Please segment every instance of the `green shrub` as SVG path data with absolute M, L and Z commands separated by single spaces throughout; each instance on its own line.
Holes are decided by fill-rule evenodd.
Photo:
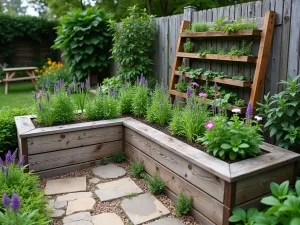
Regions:
M 170 120 L 172 116 L 172 105 L 170 101 L 169 96 L 163 86 L 157 87 L 159 86 L 157 86 L 154 91 L 151 98 L 151 102 L 149 107 L 147 111 L 147 115 L 146 119 L 150 122 L 153 123 L 157 123 L 161 125 L 166 125 Z
M 103 157 L 102 160 L 103 165 L 107 165 L 109 162 L 108 158 L 107 157 Z
M 176 202 L 174 206 L 175 207 L 175 211 L 177 216 L 187 215 L 191 209 L 192 207 L 192 198 L 190 197 L 186 197 L 183 193 L 182 191 L 181 191 Z
M 252 42 L 248 43 L 247 41 L 242 41 L 242 43 L 240 49 L 238 49 L 234 44 L 228 53 L 229 56 L 252 56 Z
M 121 113 L 126 114 L 131 113 L 132 111 L 132 100 L 134 93 L 134 89 L 130 84 L 126 84 L 120 89 L 119 94 L 119 99 L 120 109 Z
M 300 75 L 292 79 L 290 77 L 288 81 L 281 81 L 280 84 L 284 86 L 284 90 L 278 94 L 271 96 L 269 94 L 264 97 L 266 103 L 258 103 L 259 107 L 258 109 L 259 115 L 263 116 L 263 117 L 266 122 L 264 126 L 264 130 L 269 132 L 270 137 L 276 136 L 276 145 L 288 149 L 295 150 L 295 151 L 299 150 L 300 140 L 300 85 L 299 81 L 300 79 Z
M 129 16 L 122 20 L 122 27 L 115 21 L 110 22 L 110 29 L 113 34 L 114 42 L 112 50 L 112 56 L 116 62 L 118 66 L 119 70 L 118 72 L 124 81 L 129 81 L 134 82 L 138 76 L 142 73 L 148 76 L 151 74 L 153 62 L 151 55 L 155 38 L 155 24 L 154 17 L 148 14 L 145 9 L 141 11 L 138 7 L 134 6 L 134 7 L 129 8 Z
M 103 94 L 100 87 L 99 92 L 93 100 L 89 100 L 86 106 L 85 117 L 89 120 L 110 119 L 117 118 L 120 114 L 120 110 L 118 104 L 118 100 L 116 95 L 115 90 L 111 90 L 110 89 L 109 94 L 105 95 L 104 92 Z
M 189 53 L 193 53 L 195 50 L 195 44 L 193 42 L 189 41 L 187 42 L 185 42 L 183 48 L 184 46 L 184 52 Z
M 113 161 L 116 163 L 120 163 L 124 161 L 126 161 L 126 156 L 124 152 L 116 152 L 118 153 L 114 153 L 113 157 Z
M 138 163 L 131 162 L 130 165 L 130 170 L 131 174 L 137 178 L 139 178 L 139 179 L 144 177 L 145 172 L 144 163 L 142 162 L 136 162 Z
M 80 80 L 88 76 L 92 69 L 96 70 L 100 72 L 106 67 L 107 67 L 109 62 L 108 58 L 109 48 L 111 40 L 111 37 L 108 31 L 108 22 L 111 18 L 111 15 L 104 12 L 104 10 L 93 7 L 94 8 L 88 8 L 84 11 L 76 10 L 65 15 L 60 21 L 60 26 L 57 27 L 57 32 L 58 36 L 53 47 L 56 49 L 63 49 L 64 51 L 63 56 L 70 65 L 68 73 L 76 75 L 77 79 Z
M 133 114 L 137 116 L 142 117 L 146 116 L 147 111 L 149 103 L 149 95 L 150 91 L 149 91 L 147 79 L 142 75 L 141 76 L 139 80 L 138 78 L 138 81 L 135 87 L 133 96 L 132 101 L 132 110 Z
M 238 31 L 239 30 L 256 29 L 257 29 L 257 22 L 256 20 L 252 20 L 248 19 L 246 21 L 241 17 L 237 19 L 237 20 L 232 23 L 225 24 L 222 28 L 223 31 L 227 34 Z
M 36 211 L 31 219 L 29 224 L 34 223 L 41 225 L 48 225 L 50 221 L 49 217 L 47 215 L 47 208 L 46 210 L 47 201 L 42 190 L 39 189 L 39 179 L 37 175 L 32 174 L 32 172 L 24 173 L 24 169 L 27 168 L 23 166 L 24 160 L 23 156 L 19 163 L 15 161 L 15 157 L 16 153 L 12 154 L 9 152 L 6 156 L 6 160 L 1 164 L 0 175 L 0 195 L 1 200 L 4 193 L 6 193 L 10 198 L 14 193 L 18 194 L 18 195 L 22 204 L 20 210 L 20 214 L 26 213 L 30 213 Z M 0 212 L 4 210 L 1 204 L 0 208 Z M 0 224 L 5 224 L 4 222 Z M 10 224 L 15 224 L 14 222 Z
M 180 92 L 184 92 L 184 94 L 187 90 L 188 85 L 189 87 L 189 83 L 187 82 L 180 82 L 176 84 L 175 85 L 175 89 L 179 91 Z
M 161 178 L 159 174 L 156 172 L 152 178 L 150 177 L 145 176 L 145 178 L 149 188 L 149 191 L 153 194 L 161 194 L 166 184 Z
M 207 23 L 203 22 L 193 22 L 191 26 L 191 31 L 194 32 L 203 32 L 208 31 L 209 27 Z
M 0 109 L 0 152 L 6 152 L 9 150 L 16 149 L 17 147 L 17 132 L 15 123 L 14 118 L 16 116 L 28 115 L 32 112 L 29 108 L 12 108 L 4 107 Z
M 120 76 L 114 76 L 110 78 L 105 78 L 102 83 L 101 86 L 101 90 L 104 94 L 108 94 L 109 92 L 109 90 L 120 89 L 123 85 L 123 83 Z

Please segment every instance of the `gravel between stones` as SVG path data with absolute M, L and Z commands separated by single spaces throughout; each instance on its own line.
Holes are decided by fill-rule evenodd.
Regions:
M 125 225 L 131 225 L 129 220 L 123 211 L 120 206 L 122 198 L 108 202 L 102 202 L 96 197 L 96 203 L 95 212 L 91 213 L 91 216 L 106 212 L 109 213 L 115 213 L 120 216 L 123 221 Z M 87 190 L 94 193 L 96 189 L 96 184 L 89 183 L 89 180 L 94 177 L 95 177 L 92 172 L 92 168 L 88 168 L 65 174 L 67 175 L 53 177 L 41 180 L 40 184 L 42 188 L 45 188 L 46 182 L 48 180 L 74 177 L 85 176 L 87 177 Z M 182 216 L 180 217 L 176 216 L 172 201 L 164 194 L 154 196 L 165 205 L 169 209 L 171 213 L 166 217 L 171 217 L 178 218 L 183 221 L 187 225 L 199 225 L 192 216 Z M 103 183 L 115 180 L 126 177 L 130 177 L 145 193 L 149 192 L 147 185 L 143 179 L 138 179 L 134 177 L 130 176 L 130 166 L 128 162 L 118 163 L 117 165 L 125 169 L 127 173 L 122 177 L 114 179 L 106 179 L 98 178 L 100 179 L 99 183 Z M 63 225 L 62 219 L 54 219 L 49 225 Z M 52 196 L 52 198 L 56 198 L 58 196 Z M 150 221 L 146 223 L 153 222 Z

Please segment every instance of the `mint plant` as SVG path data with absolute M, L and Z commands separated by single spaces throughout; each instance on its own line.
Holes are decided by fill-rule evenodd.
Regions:
M 189 53 L 193 53 L 195 49 L 195 44 L 193 42 L 189 41 L 187 42 L 185 42 L 183 48 L 184 46 L 184 52 Z
M 264 130 L 269 132 L 270 137 L 275 136 L 276 140 L 276 145 L 287 149 L 296 150 L 300 143 L 300 85 L 299 81 L 300 79 L 300 75 L 292 79 L 290 77 L 288 81 L 281 81 L 280 84 L 283 85 L 284 89 L 283 91 L 270 97 L 270 93 L 264 96 L 265 103 L 258 103 L 259 106 L 257 110 L 261 116 L 262 116 L 267 120 L 264 126 Z

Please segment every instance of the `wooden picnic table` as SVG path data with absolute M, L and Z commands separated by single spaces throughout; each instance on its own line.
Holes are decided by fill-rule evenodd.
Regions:
M 21 67 L 17 68 L 6 68 L 2 70 L 6 73 L 6 78 L 2 80 L 5 82 L 5 93 L 7 96 L 8 92 L 8 86 L 9 82 L 31 80 L 34 85 L 36 89 L 38 89 L 37 84 L 37 80 L 39 77 L 40 76 L 36 76 L 34 72 L 37 68 L 38 67 Z M 14 75 L 15 77 L 17 71 L 22 71 L 27 73 L 28 77 L 18 77 L 14 78 Z

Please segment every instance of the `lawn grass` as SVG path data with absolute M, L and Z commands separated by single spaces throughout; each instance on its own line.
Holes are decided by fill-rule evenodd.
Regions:
M 0 84 L 0 108 L 5 107 L 3 106 L 14 107 L 24 107 L 25 105 L 29 106 L 33 106 L 34 104 L 32 92 L 35 90 L 34 85 L 30 82 L 15 82 L 9 84 L 9 88 L 8 93 L 9 94 L 5 95 L 4 90 L 4 84 Z M 90 99 L 94 97 L 94 94 L 88 92 L 88 96 Z

